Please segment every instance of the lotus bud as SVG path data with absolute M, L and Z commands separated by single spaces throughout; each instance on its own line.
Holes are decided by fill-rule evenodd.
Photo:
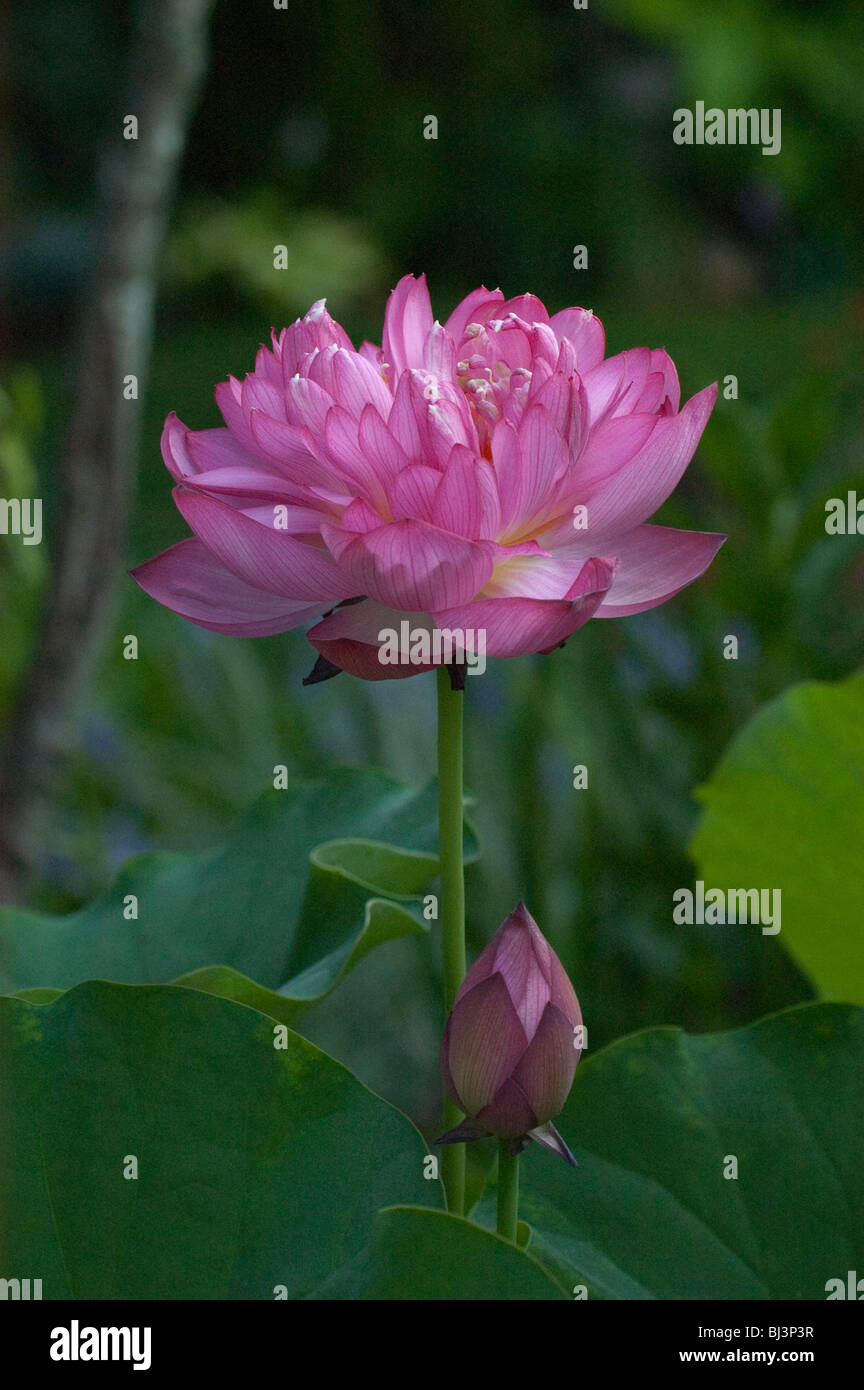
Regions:
M 522 902 L 494 935 L 462 982 L 446 1027 L 441 1050 L 441 1065 L 446 1091 L 468 1118 L 462 1125 L 443 1136 L 438 1142 L 460 1142 L 492 1135 L 510 1141 L 511 1153 L 517 1153 L 531 1140 L 542 1144 L 576 1167 L 576 1161 L 551 1121 L 561 1111 L 569 1093 L 582 1048 L 582 1019 L 578 999 L 561 963 Z

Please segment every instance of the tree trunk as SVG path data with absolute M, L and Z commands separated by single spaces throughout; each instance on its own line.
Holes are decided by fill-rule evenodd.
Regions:
M 139 403 L 124 397 L 124 378 L 137 377 L 137 396 L 143 391 L 150 352 L 156 270 L 191 115 L 205 67 L 208 18 L 214 0 L 143 0 L 138 7 L 125 84 L 99 168 L 100 251 L 72 354 L 78 366 L 69 431 L 60 462 L 60 506 L 56 508 L 50 583 L 38 642 L 19 689 L 0 760 L 0 900 L 17 900 L 23 895 L 49 821 L 60 773 L 74 740 L 77 708 L 95 660 L 125 551 L 128 519 L 134 492 Z M 137 139 L 124 136 L 128 115 L 137 118 Z

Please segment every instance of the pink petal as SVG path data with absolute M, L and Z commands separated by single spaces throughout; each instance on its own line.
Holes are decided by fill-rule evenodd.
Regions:
M 246 449 L 228 428 L 216 428 L 197 431 L 188 431 L 187 444 L 188 452 L 197 472 L 210 472 L 224 468 L 261 469 L 262 473 L 273 471 L 261 456 L 260 451 Z
M 218 500 L 181 485 L 174 489 L 174 499 L 179 510 L 198 537 L 231 573 L 248 584 L 292 600 L 304 600 L 308 603 L 329 602 L 351 596 L 351 588 L 330 556 L 324 552 L 298 541 L 288 533 L 265 526 Z
M 241 388 L 240 403 L 247 421 L 253 410 L 260 410 L 266 414 L 280 420 L 285 418 L 285 401 L 284 392 L 266 379 L 249 373 L 245 378 Z
M 322 298 L 314 303 L 304 316 L 303 323 L 311 327 L 316 336 L 316 345 L 321 348 L 325 347 L 332 343 L 341 348 L 353 349 L 351 339 L 339 323 L 331 317 L 326 308 L 326 299 Z
M 315 543 L 315 548 L 320 550 L 320 528 L 322 523 L 333 519 L 329 512 L 316 510 L 307 506 L 277 502 L 262 506 L 241 506 L 239 510 L 248 517 L 268 527 L 275 527 L 279 532 L 284 531 L 296 538 L 307 537 Z M 236 501 L 231 504 L 237 506 Z
M 547 413 L 556 431 L 563 436 L 568 428 L 572 406 L 574 391 L 573 382 L 559 372 L 553 372 L 542 380 L 540 373 L 535 372 L 532 377 L 531 387 L 529 392 L 528 405 L 540 405 Z
M 413 398 L 412 377 L 408 372 L 402 372 L 396 388 L 394 402 L 387 421 L 387 428 L 409 461 L 413 463 L 422 463 L 427 462 L 415 411 Z
M 302 319 L 298 320 L 284 331 L 281 341 L 281 348 L 283 372 L 283 387 L 299 370 L 310 353 L 316 350 L 323 350 L 332 345 L 352 350 L 352 343 L 346 332 L 326 311 L 326 301 L 322 299 L 316 302 Z
M 436 495 L 442 476 L 438 470 L 424 465 L 412 465 L 399 474 L 388 489 L 388 497 L 393 520 L 398 521 L 411 518 L 416 518 L 429 522 L 434 522 L 434 504 Z
M 438 484 L 434 502 L 432 521 L 443 529 L 468 538 L 491 540 L 497 536 L 501 523 L 501 510 L 495 471 L 489 462 L 462 445 L 456 445 L 452 450 L 443 474 L 437 474 Z
M 412 461 L 445 466 L 454 445 L 461 444 L 468 446 L 476 444 L 476 437 L 468 406 L 462 391 L 451 383 L 444 382 L 430 373 L 411 370 L 401 376 L 393 410 L 387 425 L 400 439 L 407 453 L 410 445 Z M 410 412 L 414 423 L 408 418 Z
M 511 1078 L 504 1083 L 490 1103 L 479 1112 L 476 1118 L 486 1129 L 500 1137 L 517 1138 L 527 1133 L 537 1125 L 537 1118 L 523 1090 L 515 1080 Z
M 282 385 L 283 391 L 287 381 L 296 374 L 312 352 L 320 347 L 319 337 L 313 325 L 309 324 L 302 319 L 298 319 L 281 333 L 279 341 L 279 345 L 282 370 Z
M 674 363 L 668 353 L 663 349 L 652 350 L 650 367 L 651 373 L 660 372 L 664 377 L 665 407 L 661 407 L 664 413 L 676 415 L 680 404 L 680 387 L 677 371 Z
M 351 578 L 354 593 L 362 593 L 392 607 L 412 611 L 426 611 L 444 605 L 465 603 L 481 589 L 492 572 L 493 546 L 488 542 L 475 542 L 451 535 L 419 520 L 411 519 L 386 525 L 360 536 L 353 536 L 334 526 L 322 525 L 322 534 L 344 574 Z
M 220 633 L 243 636 L 260 636 L 283 632 L 319 616 L 323 606 L 295 602 L 250 586 L 225 569 L 198 539 L 189 537 L 131 571 L 131 576 L 142 589 L 160 603 L 201 627 Z
M 714 383 L 689 400 L 677 416 L 660 417 L 643 447 L 612 474 L 593 487 L 588 487 L 578 500 L 587 506 L 588 525 L 595 547 L 597 537 L 607 534 L 613 529 L 617 532 L 629 531 L 652 515 L 675 488 L 694 453 L 717 395 L 717 387 Z
M 483 286 L 473 291 L 460 302 L 453 311 L 444 326 L 458 349 L 463 341 L 466 327 L 471 323 L 483 323 L 499 310 L 504 301 L 504 296 L 500 290 L 490 291 Z
M 486 652 L 489 657 L 510 657 L 550 651 L 564 641 L 593 616 L 612 580 L 614 568 L 605 561 L 592 559 L 586 563 L 565 598 L 554 600 L 523 598 L 479 598 L 467 605 L 443 609 L 432 609 L 432 616 L 440 628 L 468 628 L 485 631 Z
M 542 406 L 550 416 L 555 427 L 565 440 L 571 460 L 578 459 L 587 425 L 587 404 L 581 381 L 577 374 L 566 375 L 557 370 L 544 381 L 538 372 L 534 372 L 528 403 Z
M 650 525 L 642 525 L 613 543 L 620 563 L 611 587 L 597 612 L 596 617 L 621 617 L 646 610 L 665 601 L 704 573 L 726 539 L 725 535 L 689 531 Z
M 306 360 L 298 374 L 300 380 L 307 380 L 313 382 L 329 396 L 331 401 L 335 400 L 336 389 L 334 375 L 334 363 L 338 350 L 333 344 L 322 350 L 317 350 Z M 290 381 L 286 389 L 290 392 Z
M 348 639 L 341 639 L 331 642 L 316 638 L 313 642 L 311 638 L 312 644 L 326 660 L 346 673 L 360 679 L 372 682 L 404 679 L 424 674 L 434 669 L 434 665 L 409 663 L 401 664 L 383 664 L 379 659 L 379 648 Z
M 582 1023 L 582 1015 L 580 1005 L 571 981 L 556 953 L 551 950 L 550 975 L 550 1001 L 565 1017 L 574 1028 L 579 1027 Z M 581 1052 L 581 1045 L 574 1050 L 577 1059 Z
M 497 544 L 495 556 L 496 570 L 504 568 L 505 563 L 516 557 L 551 558 L 551 553 L 541 547 L 536 540 L 530 539 L 509 544 Z M 483 591 L 486 596 L 495 597 L 499 596 L 499 588 L 493 576 Z M 564 597 L 563 592 L 552 596 L 559 597 Z M 500 595 L 505 594 L 503 588 Z
M 260 452 L 277 465 L 286 478 L 302 491 L 315 486 L 345 493 L 345 481 L 336 467 L 324 463 L 311 452 L 312 437 L 295 426 L 277 420 L 258 411 L 252 411 L 251 426 L 254 440 Z
M 256 444 L 246 415 L 241 404 L 242 386 L 235 378 L 230 377 L 227 381 L 219 383 L 214 390 L 214 397 L 227 426 L 232 433 L 247 449 L 256 452 Z
M 512 370 L 531 367 L 534 358 L 533 337 L 530 324 L 520 320 L 515 316 L 504 318 L 494 318 L 487 323 L 487 340 L 490 366 L 499 361 L 503 361 Z M 478 338 L 478 345 L 483 340 Z
M 376 529 L 381 526 L 382 516 L 365 499 L 355 498 L 344 511 L 341 518 L 341 527 L 345 532 L 358 533 L 365 533 Z
M 486 586 L 485 596 L 497 599 L 517 599 L 563 600 L 590 554 L 586 546 L 562 546 L 550 555 L 517 555 L 497 564 L 492 578 Z
M 358 437 L 360 447 L 376 472 L 385 484 L 409 466 L 409 460 L 404 450 L 374 407 L 370 405 L 365 408 L 360 418 Z
M 583 500 L 590 492 L 636 455 L 645 446 L 661 417 L 650 413 L 632 413 L 620 417 L 609 416 L 600 424 L 592 428 L 574 470 L 572 481 L 573 495 Z
M 493 434 L 492 448 L 502 512 L 502 541 L 506 541 L 507 534 L 521 529 L 532 520 L 541 507 L 550 505 L 557 490 L 569 467 L 569 455 L 561 435 L 556 431 L 551 418 L 540 405 L 532 405 L 526 410 L 518 429 L 514 449 L 510 426 L 504 423 L 498 425 Z
M 602 362 L 605 350 L 605 335 L 602 323 L 593 315 L 592 311 L 574 307 L 562 310 L 552 316 L 550 323 L 559 341 L 566 339 L 572 343 L 576 358 L 576 368 L 582 376 Z
M 423 365 L 427 371 L 431 372 L 446 380 L 450 380 L 455 377 L 456 367 L 456 347 L 449 333 L 437 320 L 430 331 L 424 344 Z
M 595 617 L 621 617 L 658 605 L 700 576 L 709 565 L 725 539 L 722 535 L 689 531 L 642 524 L 621 536 L 608 536 L 603 543 L 608 547 L 607 554 L 617 560 L 617 568 L 613 582 Z M 498 567 L 486 590 L 494 589 L 495 595 L 551 599 L 562 597 L 575 575 L 590 556 L 594 542 L 590 534 L 571 532 L 572 537 L 585 536 L 556 547 L 549 559 L 516 560 Z
M 286 384 L 285 412 L 289 424 L 298 428 L 306 426 L 315 436 L 322 436 L 327 415 L 333 404 L 333 397 L 316 382 L 306 377 L 294 376 Z M 269 411 L 270 416 L 274 415 L 274 411 Z
M 619 415 L 632 411 L 644 387 L 645 381 L 651 367 L 651 351 L 646 348 L 632 348 L 606 359 L 593 369 L 581 373 L 587 399 L 591 428 L 595 427 L 608 415 Z
M 496 314 L 496 318 L 502 319 L 511 314 L 516 316 L 524 322 L 529 327 L 535 323 L 545 325 L 550 323 L 548 312 L 542 302 L 535 295 L 527 293 L 507 300 Z
M 558 358 L 555 368 L 556 372 L 568 378 L 579 375 L 576 364 L 576 354 L 574 346 L 566 337 L 559 342 Z
M 645 413 L 653 413 L 659 410 L 665 399 L 665 378 L 661 372 L 649 372 L 642 392 L 634 406 L 634 412 Z
M 175 481 L 180 482 L 192 477 L 201 470 L 192 456 L 189 447 L 189 437 L 192 432 L 181 422 L 173 411 L 165 419 L 161 439 L 161 450 L 165 464 Z
M 457 1002 L 475 986 L 495 974 L 497 970 L 496 961 L 502 932 L 506 921 L 495 933 L 468 970 L 460 986 L 456 996 Z
M 456 403 L 446 399 L 440 399 L 427 405 L 425 438 L 430 461 L 434 461 L 441 469 L 446 467 L 453 448 L 458 445 L 469 447 L 476 442 L 473 429 L 467 429 L 463 413 Z
M 495 968 L 503 978 L 528 1040 L 533 1037 L 550 999 L 551 949 L 523 904 L 507 920 L 497 934 L 497 947 L 495 955 Z
M 358 420 L 366 407 L 371 404 L 376 408 L 383 419 L 388 417 L 393 398 L 378 369 L 357 353 L 338 350 L 333 363 L 334 395 L 337 403 Z
M 263 377 L 273 385 L 281 390 L 283 379 L 283 370 L 281 360 L 281 348 L 279 357 L 263 344 L 256 355 L 255 366 L 255 374 Z
M 389 297 L 385 312 L 385 321 L 382 345 L 383 356 L 395 375 L 399 375 L 408 367 L 423 367 L 423 350 L 428 335 L 434 324 L 425 274 L 416 279 L 406 274 L 399 282 Z
M 406 678 L 433 669 L 432 665 L 382 663 L 379 658 L 381 647 L 380 632 L 390 629 L 399 633 L 401 621 L 408 620 L 412 631 L 422 628 L 431 629 L 431 621 L 424 615 L 395 610 L 365 598 L 363 602 L 337 608 L 308 631 L 307 638 L 316 650 L 334 665 L 359 678 L 374 681 Z
M 549 324 L 539 323 L 534 323 L 532 333 L 533 355 L 533 368 L 536 373 L 542 366 L 554 371 L 559 357 L 559 346 L 553 330 Z
M 334 405 L 328 413 L 324 433 L 325 452 L 315 451 L 324 463 L 330 460 L 337 465 L 337 475 L 348 481 L 350 492 L 358 492 L 380 510 L 387 504 L 384 485 L 373 463 L 360 447 L 357 420 L 340 406 Z
M 269 471 L 264 467 L 238 467 L 219 467 L 212 471 L 198 473 L 187 481 L 199 490 L 232 496 L 297 502 L 297 488 L 279 475 Z
M 574 1025 L 551 1001 L 545 1006 L 542 1016 L 526 1050 L 513 1073 L 513 1080 L 520 1086 L 537 1118 L 536 1123 L 545 1123 L 559 1114 L 570 1092 L 580 1052 L 574 1046 Z
M 461 1107 L 468 1115 L 475 1116 L 493 1100 L 524 1052 L 528 1041 L 511 1001 L 502 977 L 496 973 L 467 992 L 456 1003 L 447 1024 L 442 1052 L 446 1059 L 449 1074 Z

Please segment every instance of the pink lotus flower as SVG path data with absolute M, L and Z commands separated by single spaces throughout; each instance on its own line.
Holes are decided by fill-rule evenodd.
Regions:
M 441 1053 L 442 1074 L 447 1092 L 469 1119 L 437 1142 L 457 1142 L 492 1135 L 511 1140 L 514 1153 L 532 1138 L 574 1165 L 575 1160 L 551 1121 L 560 1112 L 568 1096 L 582 1049 L 582 1019 L 578 1000 L 565 970 L 522 902 L 492 938 L 463 981 L 446 1026 Z
M 412 629 L 484 630 L 487 655 L 505 657 L 553 650 L 592 617 L 624 617 L 662 603 L 705 571 L 725 537 L 645 524 L 679 481 L 695 449 L 717 394 L 714 384 L 680 408 L 676 370 L 666 351 L 635 348 L 604 359 L 604 329 L 590 311 L 571 307 L 551 316 L 531 294 L 506 301 L 501 291 L 474 290 L 442 325 L 433 319 L 424 277 L 402 279 L 388 300 L 381 350 L 365 342 L 358 352 L 321 302 L 257 353 L 254 373 L 215 388 L 225 427 L 192 432 L 171 414 L 164 427 L 161 451 L 176 484 L 173 497 L 195 535 L 135 569 L 132 575 L 144 590 L 186 619 L 217 632 L 248 636 L 277 633 L 319 619 L 307 634 L 329 674 L 335 666 L 370 680 L 412 675 L 430 666 L 381 664 L 378 633 L 409 620 Z

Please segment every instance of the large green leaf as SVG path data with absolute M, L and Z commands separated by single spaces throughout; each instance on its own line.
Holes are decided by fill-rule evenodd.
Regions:
M 691 848 L 705 887 L 781 889 L 781 933 L 777 936 L 826 998 L 864 1003 L 864 730 L 864 674 L 835 685 L 812 683 L 795 687 L 759 713 L 735 740 L 699 796 L 707 808 Z M 718 930 L 758 930 L 753 926 Z
M 567 1297 L 562 1287 L 529 1256 L 497 1235 L 445 1211 L 398 1205 L 380 1212 L 367 1258 L 346 1269 L 313 1297 L 368 1300 L 443 1301 L 559 1300 Z
M 427 929 L 415 899 L 437 871 L 437 813 L 435 783 L 417 792 L 373 771 L 342 769 L 315 781 L 265 793 L 255 804 L 228 845 L 197 854 L 146 854 L 127 863 L 103 896 L 64 919 L 10 908 L 0 910 L 0 991 L 9 992 L 40 987 L 63 989 L 92 976 L 136 983 L 168 982 L 182 975 L 185 983 L 259 1005 L 265 996 L 255 990 L 280 991 L 283 1003 L 270 999 L 268 1006 L 289 1022 L 334 986 L 378 942 Z M 123 908 L 133 894 L 137 902 L 138 920 L 126 920 Z M 467 854 L 474 854 L 473 840 L 467 835 Z
M 653 1029 L 622 1040 L 583 1063 L 560 1125 L 580 1161 L 574 1172 L 533 1146 L 525 1154 L 521 1210 L 532 1231 L 527 1253 L 435 1209 L 440 1187 L 423 1177 L 424 1144 L 410 1123 L 324 1054 L 289 1030 L 285 1049 L 274 1048 L 274 1021 L 247 1007 L 174 986 L 132 987 L 90 981 L 46 1005 L 0 999 L 0 1213 L 0 1262 L 43 1279 L 45 1297 L 272 1298 L 282 1287 L 291 1299 L 558 1299 L 586 1286 L 592 1299 L 823 1299 L 827 1282 L 864 1266 L 864 1204 L 857 1158 L 864 1126 L 864 1010 L 838 1004 L 804 1005 L 730 1034 L 690 1037 L 674 1029 Z M 123 1177 L 131 1154 L 138 1160 L 138 1178 Z
M 864 1124 L 864 1009 L 838 1004 L 810 1004 L 787 1010 L 746 1028 L 722 1034 L 690 1036 L 674 1028 L 647 1029 L 607 1047 L 581 1065 L 559 1126 L 580 1163 L 575 1171 L 532 1144 L 524 1156 L 520 1213 L 533 1229 L 528 1251 L 568 1290 L 584 1284 L 590 1297 L 612 1299 L 824 1299 L 826 1282 L 864 1268 L 864 1195 L 859 1172 Z M 723 1176 L 732 1157 L 738 1160 L 738 1178 Z M 487 1200 L 477 1212 L 479 1220 L 492 1221 Z
M 6 1276 L 42 1278 L 44 1298 L 272 1299 L 281 1287 L 292 1300 L 314 1295 L 354 1262 L 363 1265 L 377 1210 L 393 1202 L 439 1204 L 440 1184 L 423 1176 L 425 1144 L 411 1123 L 337 1063 L 298 1035 L 288 1032 L 284 1049 L 274 1046 L 274 1021 L 249 1008 L 186 988 L 87 983 L 42 1006 L 11 998 L 0 999 L 0 1263 Z M 132 1155 L 137 1161 L 137 1177 L 125 1177 Z

